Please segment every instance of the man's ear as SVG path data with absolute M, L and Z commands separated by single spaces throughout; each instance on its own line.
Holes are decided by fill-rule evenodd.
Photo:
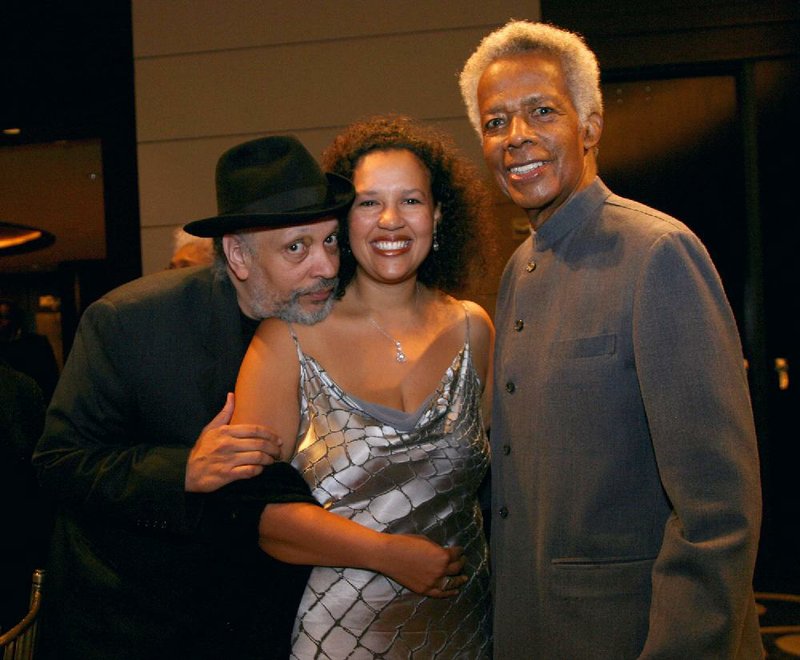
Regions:
M 241 237 L 234 234 L 228 234 L 223 236 L 222 241 L 222 246 L 228 265 L 230 269 L 238 280 L 243 281 L 247 280 L 249 276 L 249 254 L 243 244 Z
M 603 127 L 603 119 L 601 115 L 597 113 L 591 113 L 583 125 L 583 137 L 584 149 L 588 151 L 597 147 L 599 143 Z

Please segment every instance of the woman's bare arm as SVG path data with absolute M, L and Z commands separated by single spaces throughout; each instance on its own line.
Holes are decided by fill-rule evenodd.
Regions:
M 288 461 L 294 453 L 300 418 L 300 405 L 298 400 L 299 364 L 295 346 L 286 323 L 277 319 L 267 319 L 262 321 L 250 344 L 240 369 L 235 388 L 235 406 L 231 424 L 248 423 L 266 426 L 282 440 L 281 460 Z
M 449 597 L 456 594 L 458 589 L 467 579 L 462 573 L 464 565 L 463 549 L 459 547 L 444 548 L 422 536 L 378 532 L 313 505 L 303 503 L 269 504 L 262 514 L 259 527 L 259 544 L 265 552 L 285 563 L 361 568 L 384 574 L 414 592 L 431 597 Z
M 493 374 L 493 359 L 495 331 L 492 321 L 487 312 L 479 304 L 469 301 L 465 301 L 470 319 L 471 339 L 471 344 L 473 352 L 473 359 L 479 376 L 484 387 L 481 402 L 482 414 L 485 425 L 488 427 L 491 417 Z

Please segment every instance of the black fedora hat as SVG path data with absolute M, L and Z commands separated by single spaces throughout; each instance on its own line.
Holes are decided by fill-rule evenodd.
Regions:
M 352 202 L 354 195 L 352 183 L 344 177 L 331 173 L 324 173 L 314 158 L 294 136 L 269 136 L 244 143 L 231 148 L 220 157 L 216 170 L 216 180 L 218 215 L 190 222 L 183 227 L 188 233 L 203 237 L 213 237 L 248 228 L 273 228 L 294 225 L 330 215 L 340 215 Z

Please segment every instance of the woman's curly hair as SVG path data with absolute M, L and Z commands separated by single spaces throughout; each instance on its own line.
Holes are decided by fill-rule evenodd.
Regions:
M 375 116 L 353 123 L 338 135 L 322 155 L 322 167 L 326 171 L 338 174 L 351 180 L 362 156 L 374 151 L 407 150 L 416 155 L 429 171 L 434 202 L 440 204 L 441 218 L 437 229 L 439 249 L 430 251 L 418 270 L 418 280 L 425 285 L 454 293 L 464 288 L 470 275 L 485 259 L 491 236 L 490 199 L 484 183 L 471 163 L 459 154 L 451 138 L 431 127 L 404 115 L 391 114 Z M 349 245 L 347 223 L 342 223 L 339 236 L 341 256 L 337 297 L 341 297 L 356 272 L 356 262 Z

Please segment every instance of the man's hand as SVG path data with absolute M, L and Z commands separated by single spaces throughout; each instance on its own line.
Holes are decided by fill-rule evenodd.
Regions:
M 280 459 L 280 447 L 283 442 L 263 426 L 251 424 L 229 425 L 234 409 L 234 394 L 229 392 L 224 407 L 203 430 L 190 453 L 186 467 L 185 488 L 186 492 L 212 492 L 233 481 L 254 477 L 262 472 L 265 465 L 269 465 Z

